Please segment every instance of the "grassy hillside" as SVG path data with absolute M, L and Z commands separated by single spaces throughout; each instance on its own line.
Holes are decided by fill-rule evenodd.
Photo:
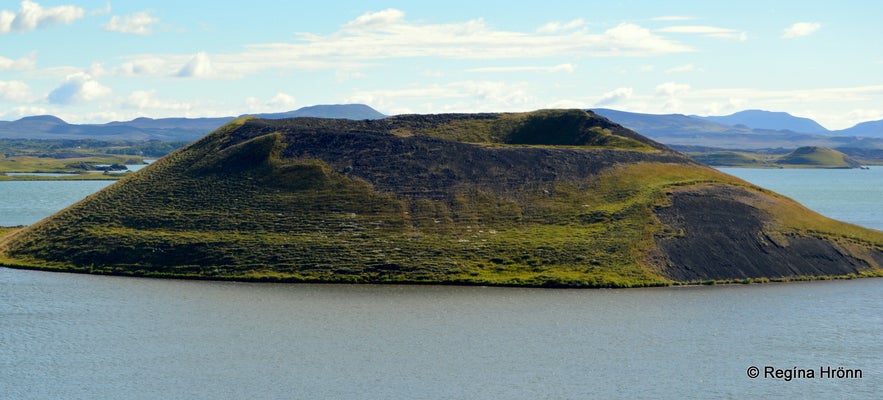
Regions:
M 728 151 L 705 151 L 687 152 L 693 159 L 708 165 L 723 167 L 777 168 L 825 168 L 829 169 L 852 168 L 862 168 L 862 163 L 840 151 L 828 148 L 815 146 L 808 146 L 799 148 L 786 154 L 778 155 Z
M 883 233 L 825 219 L 791 201 L 701 165 L 591 113 L 575 110 L 548 110 L 535 113 L 401 116 L 373 121 L 310 119 L 279 120 L 239 119 L 38 224 L 8 233 L 0 242 L 0 263 L 19 267 L 127 275 L 305 282 L 399 282 L 584 287 L 630 287 L 700 281 L 871 275 L 879 273 L 883 257 Z M 751 226 L 734 228 L 734 234 L 766 242 L 766 253 L 777 255 L 783 268 L 748 261 L 728 267 L 728 240 L 701 233 L 735 218 L 746 218 Z M 682 203 L 697 196 L 720 213 L 699 221 Z
M 809 167 L 822 168 L 857 168 L 862 167 L 860 163 L 843 153 L 829 148 L 813 146 L 799 148 L 788 154 L 778 159 L 776 163 L 780 165 Z

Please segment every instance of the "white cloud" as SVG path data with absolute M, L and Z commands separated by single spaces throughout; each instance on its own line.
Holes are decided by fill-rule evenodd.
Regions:
M 111 93 L 111 89 L 97 82 L 91 75 L 82 72 L 74 74 L 68 76 L 60 86 L 49 93 L 47 99 L 50 103 L 64 105 L 94 100 L 105 96 Z
M 0 10 L 0 33 L 19 32 L 27 32 L 42 28 L 60 24 L 69 24 L 78 19 L 82 18 L 85 12 L 82 8 L 69 5 L 58 6 L 49 8 L 44 8 L 38 3 L 27 0 L 23 0 L 17 13 L 5 10 Z
M 434 57 L 464 59 L 540 58 L 563 55 L 576 56 L 637 56 L 689 52 L 692 48 L 664 38 L 634 24 L 621 24 L 602 33 L 575 32 L 555 35 L 492 30 L 481 18 L 461 23 L 439 24 L 416 24 L 405 21 L 403 13 L 397 10 L 387 10 L 377 13 L 366 14 L 345 25 L 341 32 L 324 35 L 300 33 L 300 43 L 275 43 L 251 45 L 245 53 L 235 55 L 236 59 L 248 58 L 274 64 L 302 63 L 306 60 L 336 61 L 420 57 Z
M 704 70 L 695 66 L 694 64 L 686 64 L 671 68 L 665 71 L 667 73 L 677 73 L 698 72 L 704 72 Z
M 483 81 L 460 81 L 443 84 L 437 84 L 399 89 L 389 89 L 355 92 L 343 100 L 347 103 L 361 103 L 388 110 L 394 113 L 427 112 L 461 112 L 522 111 L 537 108 L 540 101 L 528 93 L 527 83 L 517 82 Z M 409 105 L 422 104 L 421 110 L 416 110 Z M 443 102 L 441 106 L 434 102 Z
M 28 102 L 33 100 L 30 88 L 26 83 L 19 81 L 0 81 L 0 99 L 16 102 Z
M 564 72 L 571 73 L 575 71 L 576 67 L 574 65 L 567 63 L 569 64 L 561 64 L 553 66 L 523 66 L 501 67 L 488 67 L 468 69 L 467 72 L 497 73 L 514 72 L 545 72 L 549 73 Z
M 544 25 L 537 29 L 537 33 L 556 33 L 564 31 L 570 31 L 582 27 L 586 24 L 584 20 L 580 18 L 564 23 L 558 22 L 551 22 Z
M 599 100 L 595 104 L 596 107 L 601 107 L 610 105 L 618 103 L 629 98 L 633 95 L 633 88 L 621 87 L 623 88 L 618 88 L 603 94 Z
M 362 15 L 344 25 L 343 30 L 349 32 L 387 31 L 392 29 L 404 19 L 404 12 L 399 10 L 390 8 L 379 12 L 370 12 Z
M 208 79 L 233 79 L 268 69 L 281 69 L 358 71 L 368 67 L 376 67 L 381 60 L 403 58 L 473 59 L 499 60 L 503 59 L 565 57 L 576 59 L 587 57 L 627 57 L 661 55 L 696 51 L 693 48 L 668 39 L 638 25 L 624 23 L 598 33 L 591 33 L 583 30 L 545 34 L 497 30 L 491 28 L 481 18 L 457 23 L 436 24 L 414 23 L 407 20 L 403 12 L 395 9 L 364 14 L 344 24 L 339 31 L 327 34 L 297 33 L 297 41 L 288 43 L 267 43 L 247 45 L 243 52 L 210 55 L 147 54 L 130 57 L 120 70 L 123 74 L 159 76 L 170 75 Z M 573 64 L 561 64 L 548 72 L 570 72 L 573 68 Z M 563 26 L 577 26 L 574 21 Z
M 800 22 L 792 25 L 785 29 L 782 37 L 786 39 L 791 39 L 806 36 L 814 33 L 821 28 L 821 24 L 812 22 Z
M 19 118 L 22 117 L 36 115 L 44 115 L 48 114 L 48 110 L 44 108 L 35 106 L 21 106 L 13 108 L 13 110 Z
M 690 85 L 686 84 L 680 84 L 673 82 L 668 82 L 661 84 L 656 87 L 656 94 L 662 96 L 670 96 L 668 97 L 676 96 L 687 93 L 690 89 Z
M 674 33 L 697 34 L 702 36 L 729 40 L 742 41 L 746 41 L 748 37 L 747 33 L 738 31 L 733 29 L 710 26 L 698 25 L 681 25 L 677 26 L 672 26 L 658 29 L 659 32 Z
M 267 105 L 274 108 L 284 109 L 288 109 L 292 107 L 296 104 L 296 99 L 292 96 L 285 93 L 280 92 L 266 102 Z
M 36 52 L 32 52 L 28 54 L 28 55 L 17 60 L 10 59 L 2 56 L 0 56 L 0 71 L 11 71 L 9 70 L 20 71 L 33 70 L 36 66 Z
M 158 23 L 160 19 L 151 16 L 151 11 L 144 11 L 123 16 L 113 16 L 103 27 L 104 30 L 108 31 L 141 35 L 147 35 L 151 33 L 152 26 Z
M 149 76 L 170 75 L 174 73 L 174 70 L 169 67 L 166 59 L 158 57 L 142 57 L 129 62 L 125 62 L 115 69 L 115 72 L 123 76 Z
M 211 60 L 206 52 L 200 52 L 195 55 L 182 67 L 177 71 L 176 76 L 188 78 L 207 79 L 211 79 L 220 78 L 220 74 L 215 69 Z
M 292 96 L 285 93 L 279 92 L 271 98 L 266 100 L 262 100 L 255 97 L 250 97 L 246 99 L 246 103 L 250 112 L 254 113 L 271 112 L 283 112 L 292 110 L 296 103 L 296 99 Z
M 143 111 L 148 110 L 157 111 L 155 110 L 170 111 L 188 111 L 192 109 L 192 104 L 170 100 L 164 100 L 156 98 L 156 90 L 151 90 L 147 91 L 139 90 L 131 93 L 122 103 L 122 108 L 132 108 Z
M 684 104 L 683 97 L 689 95 L 690 90 L 690 86 L 686 84 L 681 84 L 673 82 L 668 82 L 658 85 L 656 88 L 656 95 L 665 98 L 665 102 L 662 106 L 662 110 L 665 112 L 681 112 Z

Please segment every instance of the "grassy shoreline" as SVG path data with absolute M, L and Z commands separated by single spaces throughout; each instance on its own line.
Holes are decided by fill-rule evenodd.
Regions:
M 259 283 L 300 284 L 345 285 L 354 284 L 437 286 L 462 286 L 547 289 L 625 289 L 717 286 L 752 285 L 760 285 L 769 284 L 883 278 L 883 271 L 867 271 L 860 274 L 782 277 L 778 278 L 757 278 L 680 282 L 675 281 L 624 285 L 611 283 L 592 285 L 569 285 L 558 282 L 533 283 L 525 282 L 490 282 L 475 280 L 428 281 L 400 279 L 366 279 L 362 280 L 354 279 L 329 280 L 291 276 L 265 276 L 259 277 L 237 276 L 218 276 L 171 274 L 154 272 L 142 273 L 135 271 L 111 271 L 74 268 L 26 265 L 10 263 L 0 258 L 0 268 L 57 273 L 85 274 L 90 275 L 171 280 L 225 282 Z

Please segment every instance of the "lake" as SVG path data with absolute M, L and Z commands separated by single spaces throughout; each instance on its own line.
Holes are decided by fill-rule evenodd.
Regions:
M 480 287 L 270 284 L 157 280 L 0 269 L 0 399 L 144 399 L 167 398 L 208 399 L 404 399 L 765 398 L 876 398 L 883 388 L 883 279 L 778 284 L 614 290 L 559 290 Z M 881 230 L 880 205 L 883 201 L 882 168 L 867 170 L 725 170 L 750 181 L 783 193 L 827 215 Z M 27 208 L 36 201 L 23 189 L 11 196 L 9 182 L 0 182 L 0 225 L 41 217 L 19 218 L 15 206 Z M 89 193 L 61 195 L 75 189 L 61 185 L 42 191 L 73 202 Z M 44 217 L 55 212 L 47 205 Z M 751 378 L 754 366 L 760 375 Z

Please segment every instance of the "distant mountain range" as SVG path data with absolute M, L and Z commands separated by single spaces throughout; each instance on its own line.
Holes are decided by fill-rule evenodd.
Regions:
M 742 126 L 753 129 L 778 130 L 788 130 L 796 132 L 824 134 L 830 133 L 830 131 L 812 119 L 796 117 L 784 112 L 775 112 L 760 110 L 746 110 L 725 116 L 690 116 L 692 117 L 731 126 Z
M 790 114 L 756 110 L 745 111 L 727 116 L 717 117 L 703 117 L 678 114 L 641 114 L 608 109 L 591 109 L 596 113 L 662 143 L 682 149 L 686 147 L 751 150 L 780 148 L 791 149 L 807 146 L 818 146 L 842 149 L 883 149 L 883 120 L 861 123 L 849 129 L 830 131 L 810 119 L 795 117 Z
M 139 118 L 129 121 L 100 124 L 70 124 L 54 115 L 26 117 L 15 121 L 0 121 L 0 139 L 81 139 L 145 141 L 149 140 L 172 141 L 194 141 L 237 117 L 232 116 L 211 118 Z M 363 104 L 347 104 L 345 105 L 319 105 L 301 108 L 297 110 L 282 113 L 254 114 L 260 118 L 275 119 L 307 117 L 340 118 L 358 120 L 383 118 L 387 116 Z
M 757 110 L 748 110 L 725 116 L 690 116 L 679 114 L 641 114 L 608 109 L 592 109 L 598 114 L 660 142 L 682 150 L 687 147 L 748 150 L 769 149 L 792 149 L 805 146 L 820 146 L 839 149 L 883 150 L 883 120 L 860 123 L 849 129 L 830 131 L 811 119 L 792 116 L 788 113 Z M 101 124 L 70 124 L 57 117 L 48 115 L 27 117 L 14 121 L 0 121 L 0 139 L 82 139 L 142 141 L 151 140 L 192 142 L 231 120 L 234 116 L 209 118 L 138 118 L 134 120 Z M 288 112 L 255 114 L 259 118 L 274 119 L 305 117 L 338 118 L 356 120 L 379 119 L 387 116 L 364 104 L 312 105 Z

